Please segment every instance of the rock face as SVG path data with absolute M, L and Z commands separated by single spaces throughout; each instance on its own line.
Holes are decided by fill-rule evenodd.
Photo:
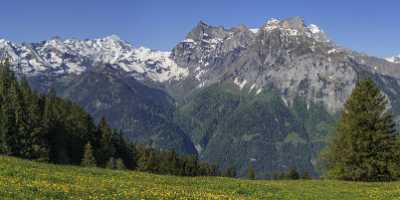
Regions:
M 359 79 L 368 77 L 374 79 L 389 99 L 394 113 L 399 116 L 399 64 L 361 54 L 338 46 L 316 25 L 306 25 L 302 18 L 295 17 L 283 20 L 271 19 L 258 29 L 249 29 L 243 26 L 237 28 L 225 29 L 221 27 L 214 27 L 201 22 L 172 51 L 171 57 L 181 66 L 189 69 L 189 74 L 185 79 L 173 84 L 170 90 L 172 95 L 179 99 L 185 99 L 178 110 L 181 115 L 178 119 L 181 126 L 191 137 L 201 158 L 218 163 L 224 167 L 231 165 L 238 167 L 240 174 L 244 174 L 249 162 L 259 171 L 268 173 L 261 176 L 295 167 L 316 173 L 318 151 L 326 144 L 326 140 L 344 103 Z
M 338 112 L 357 81 L 357 67 L 369 73 L 398 77 L 398 71 L 394 75 L 391 71 L 396 70 L 396 65 L 387 62 L 382 59 L 372 58 L 338 47 L 330 41 L 324 32 L 315 25 L 306 26 L 303 20 L 298 17 L 282 20 L 272 19 L 254 33 L 245 27 L 234 28 L 227 30 L 220 27 L 213 27 L 200 22 L 186 38 L 174 48 L 171 55 L 180 66 L 186 67 L 190 71 L 189 78 L 196 82 L 198 88 L 208 86 L 220 81 L 228 79 L 242 89 L 254 90 L 260 92 L 266 87 L 271 87 L 279 90 L 285 102 L 292 104 L 294 99 L 299 95 L 304 96 L 308 102 L 323 103 L 330 112 Z
M 16 44 L 0 39 L 0 51 L 8 55 L 18 72 L 26 74 L 36 90 L 44 92 L 54 87 L 58 94 L 79 103 L 97 119 L 105 115 L 114 127 L 122 130 L 134 141 L 165 149 L 176 149 L 182 153 L 197 154 L 202 159 L 219 165 L 223 168 L 235 166 L 240 175 L 244 175 L 250 162 L 256 170 L 258 177 L 268 177 L 277 172 L 285 171 L 293 167 L 317 175 L 318 153 L 325 145 L 344 103 L 358 80 L 367 77 L 373 79 L 389 99 L 392 111 L 399 120 L 400 113 L 400 64 L 398 58 L 382 59 L 358 53 L 338 46 L 317 25 L 307 25 L 301 17 L 295 17 L 281 20 L 271 19 L 258 28 L 242 26 L 231 28 L 218 27 L 199 22 L 190 33 L 169 52 L 154 51 L 146 48 L 136 48 L 115 36 L 91 40 L 65 39 L 55 38 L 40 43 L 26 44 Z

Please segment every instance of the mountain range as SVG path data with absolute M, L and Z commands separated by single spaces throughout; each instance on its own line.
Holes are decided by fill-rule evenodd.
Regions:
M 231 28 L 209 25 L 201 20 L 170 52 L 155 51 L 143 47 L 137 48 L 116 36 L 90 40 L 52 38 L 43 42 L 17 44 L 0 38 L 0 52 L 9 57 L 15 71 L 26 76 L 33 87 L 40 92 L 46 92 L 52 88 L 61 96 L 77 102 L 98 120 L 104 115 L 113 127 L 121 130 L 134 142 L 147 144 L 160 149 L 173 149 L 184 154 L 197 154 L 200 159 L 216 164 L 223 168 L 234 166 L 242 177 L 251 163 L 259 177 L 270 177 L 274 173 L 285 171 L 294 167 L 301 171 L 307 171 L 314 176 L 319 176 L 318 155 L 329 139 L 344 103 L 359 79 L 372 78 L 390 101 L 390 108 L 398 122 L 400 114 L 400 56 L 385 59 L 371 56 L 339 46 L 318 26 L 311 24 L 307 25 L 300 16 L 286 19 L 271 19 L 258 28 L 250 28 L 243 25 Z

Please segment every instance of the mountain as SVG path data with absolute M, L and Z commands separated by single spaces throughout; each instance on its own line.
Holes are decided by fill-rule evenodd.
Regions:
M 400 63 L 400 55 L 396 56 L 394 56 L 392 57 L 386 58 L 387 61 L 394 63 Z
M 87 40 L 54 38 L 44 42 L 16 44 L 5 40 L 0 40 L 0 50 L 9 56 L 17 71 L 25 74 L 35 89 L 45 92 L 53 88 L 62 96 L 79 103 L 97 119 L 105 115 L 111 125 L 124 131 L 131 140 L 163 149 L 177 149 L 180 153 L 196 154 L 202 159 L 219 165 L 223 168 L 234 166 L 242 177 L 251 163 L 260 177 L 270 177 L 274 173 L 284 171 L 294 167 L 301 171 L 309 171 L 313 176 L 318 176 L 318 153 L 325 146 L 344 103 L 359 79 L 368 77 L 374 80 L 388 98 L 391 109 L 399 122 L 400 110 L 400 64 L 360 53 L 338 46 L 318 25 L 308 24 L 299 16 L 281 20 L 271 19 L 258 28 L 249 28 L 243 25 L 231 28 L 210 25 L 201 20 L 169 53 L 142 48 L 136 48 L 116 36 Z
M 153 51 L 144 47 L 134 48 L 128 43 L 120 39 L 118 36 L 113 35 L 104 38 L 89 40 L 67 39 L 64 40 L 57 37 L 44 42 L 29 44 L 15 44 L 0 38 L 0 48 L 10 56 L 14 64 L 19 63 L 24 73 L 29 76 L 42 75 L 59 75 L 74 74 L 78 75 L 95 67 L 97 63 L 106 63 L 112 65 L 113 68 L 119 69 L 139 80 L 149 80 L 157 82 L 162 82 L 173 79 L 178 79 L 187 74 L 186 70 L 177 66 L 169 57 L 169 52 Z
M 368 77 L 374 79 L 388 97 L 395 115 L 399 116 L 399 64 L 392 63 L 380 58 L 372 57 L 340 47 L 328 38 L 327 34 L 315 25 L 306 25 L 302 18 L 296 17 L 282 20 L 271 19 L 258 29 L 250 29 L 244 26 L 229 29 L 211 26 L 201 21 L 172 51 L 171 56 L 179 66 L 188 68 L 189 76 L 169 86 L 169 91 L 179 102 L 177 121 L 190 136 L 201 158 L 213 162 L 217 162 L 224 167 L 235 165 L 239 170 L 239 174 L 244 174 L 251 161 L 256 171 L 269 173 L 264 176 L 270 176 L 273 172 L 285 170 L 294 167 L 317 174 L 318 153 L 325 145 L 344 103 L 354 87 L 358 79 Z
M 178 67 L 169 57 L 169 52 L 154 51 L 144 48 L 134 48 L 128 43 L 123 41 L 116 36 L 111 36 L 93 40 L 63 39 L 56 38 L 38 43 L 26 44 L 17 44 L 4 40 L 0 40 L 0 48 L 10 59 L 16 71 L 23 73 L 35 89 L 42 92 L 46 92 L 51 88 L 55 89 L 58 95 L 72 100 L 78 103 L 98 120 L 103 116 L 107 118 L 111 126 L 122 130 L 126 136 L 134 141 L 151 145 L 158 148 L 167 149 L 175 149 L 180 153 L 195 154 L 196 152 L 190 140 L 172 120 L 175 107 L 174 100 L 165 92 L 152 85 L 156 85 L 166 81 L 177 80 L 186 75 L 187 71 L 183 68 Z

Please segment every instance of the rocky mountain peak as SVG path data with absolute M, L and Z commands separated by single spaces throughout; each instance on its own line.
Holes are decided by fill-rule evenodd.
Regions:
M 304 30 L 305 28 L 305 23 L 303 18 L 301 17 L 291 17 L 280 21 L 281 26 L 284 28 L 300 30 Z
M 292 17 L 290 18 L 289 18 L 281 20 L 273 18 L 269 19 L 262 27 L 263 29 L 268 31 L 280 28 L 281 29 L 291 29 L 299 31 L 303 31 L 305 28 L 305 23 L 303 18 L 299 17 Z
M 278 31 L 282 32 L 289 36 L 304 36 L 315 39 L 316 41 L 321 42 L 330 42 L 329 38 L 328 37 L 323 30 L 318 27 L 317 25 L 313 24 L 306 25 L 305 20 L 301 17 L 292 17 L 285 19 L 281 20 L 273 18 L 268 20 L 262 27 L 261 30 L 266 31 L 264 32 Z
M 315 24 L 306 24 L 302 17 L 293 17 L 286 19 L 269 19 L 260 29 L 250 29 L 242 27 L 227 29 L 207 25 L 206 29 L 200 29 L 197 25 L 184 41 L 178 44 L 172 51 L 172 57 L 178 65 L 188 69 L 190 73 L 188 77 L 196 88 L 203 88 L 222 81 L 227 81 L 236 86 L 240 90 L 246 90 L 250 93 L 259 94 L 267 88 L 271 87 L 280 92 L 285 103 L 290 106 L 299 97 L 304 98 L 307 104 L 323 104 L 329 112 L 334 113 L 340 110 L 343 104 L 357 80 L 357 73 L 361 67 L 369 73 L 378 73 L 387 72 L 393 76 L 393 66 L 386 62 L 388 66 L 380 66 L 381 60 L 370 59 L 340 48 L 330 41 L 324 31 Z M 199 38 L 193 37 L 194 33 L 203 36 Z

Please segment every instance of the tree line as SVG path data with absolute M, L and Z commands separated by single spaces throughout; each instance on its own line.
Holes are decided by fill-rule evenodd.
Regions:
M 154 173 L 187 176 L 197 176 L 204 175 L 211 176 L 219 174 L 217 166 L 207 164 L 199 161 L 196 155 L 178 155 L 173 151 L 161 151 L 146 146 L 132 144 L 126 140 L 121 132 L 110 128 L 105 118 L 102 118 L 97 125 L 91 116 L 78 105 L 57 96 L 53 89 L 46 94 L 40 94 L 32 90 L 24 76 L 17 76 L 10 67 L 8 61 L 2 61 L 0 65 L 0 154 L 18 157 L 33 160 L 58 164 L 82 165 L 89 167 L 101 167 L 115 169 L 137 170 Z
M 58 164 L 67 164 L 116 169 L 122 169 L 137 170 L 154 173 L 187 176 L 219 176 L 236 177 L 236 171 L 234 167 L 230 167 L 220 172 L 218 166 L 200 162 L 196 155 L 179 155 L 174 151 L 167 151 L 157 150 L 147 146 L 129 143 L 123 136 L 121 132 L 110 128 L 104 117 L 97 125 L 90 115 L 76 104 L 56 96 L 55 92 L 51 90 L 46 94 L 39 94 L 31 89 L 26 78 L 22 76 L 18 76 L 11 70 L 8 61 L 0 62 L 0 154 Z M 398 180 L 400 176 L 400 138 L 396 130 L 393 117 L 388 108 L 388 101 L 371 79 L 359 81 L 345 104 L 332 139 L 326 150 L 320 154 L 326 170 L 325 176 L 329 178 L 356 181 L 385 181 Z M 292 170 L 287 173 L 275 174 L 274 179 L 289 179 L 308 178 L 309 174 L 300 175 L 296 170 Z M 255 179 L 255 171 L 250 164 L 247 175 L 249 179 Z

